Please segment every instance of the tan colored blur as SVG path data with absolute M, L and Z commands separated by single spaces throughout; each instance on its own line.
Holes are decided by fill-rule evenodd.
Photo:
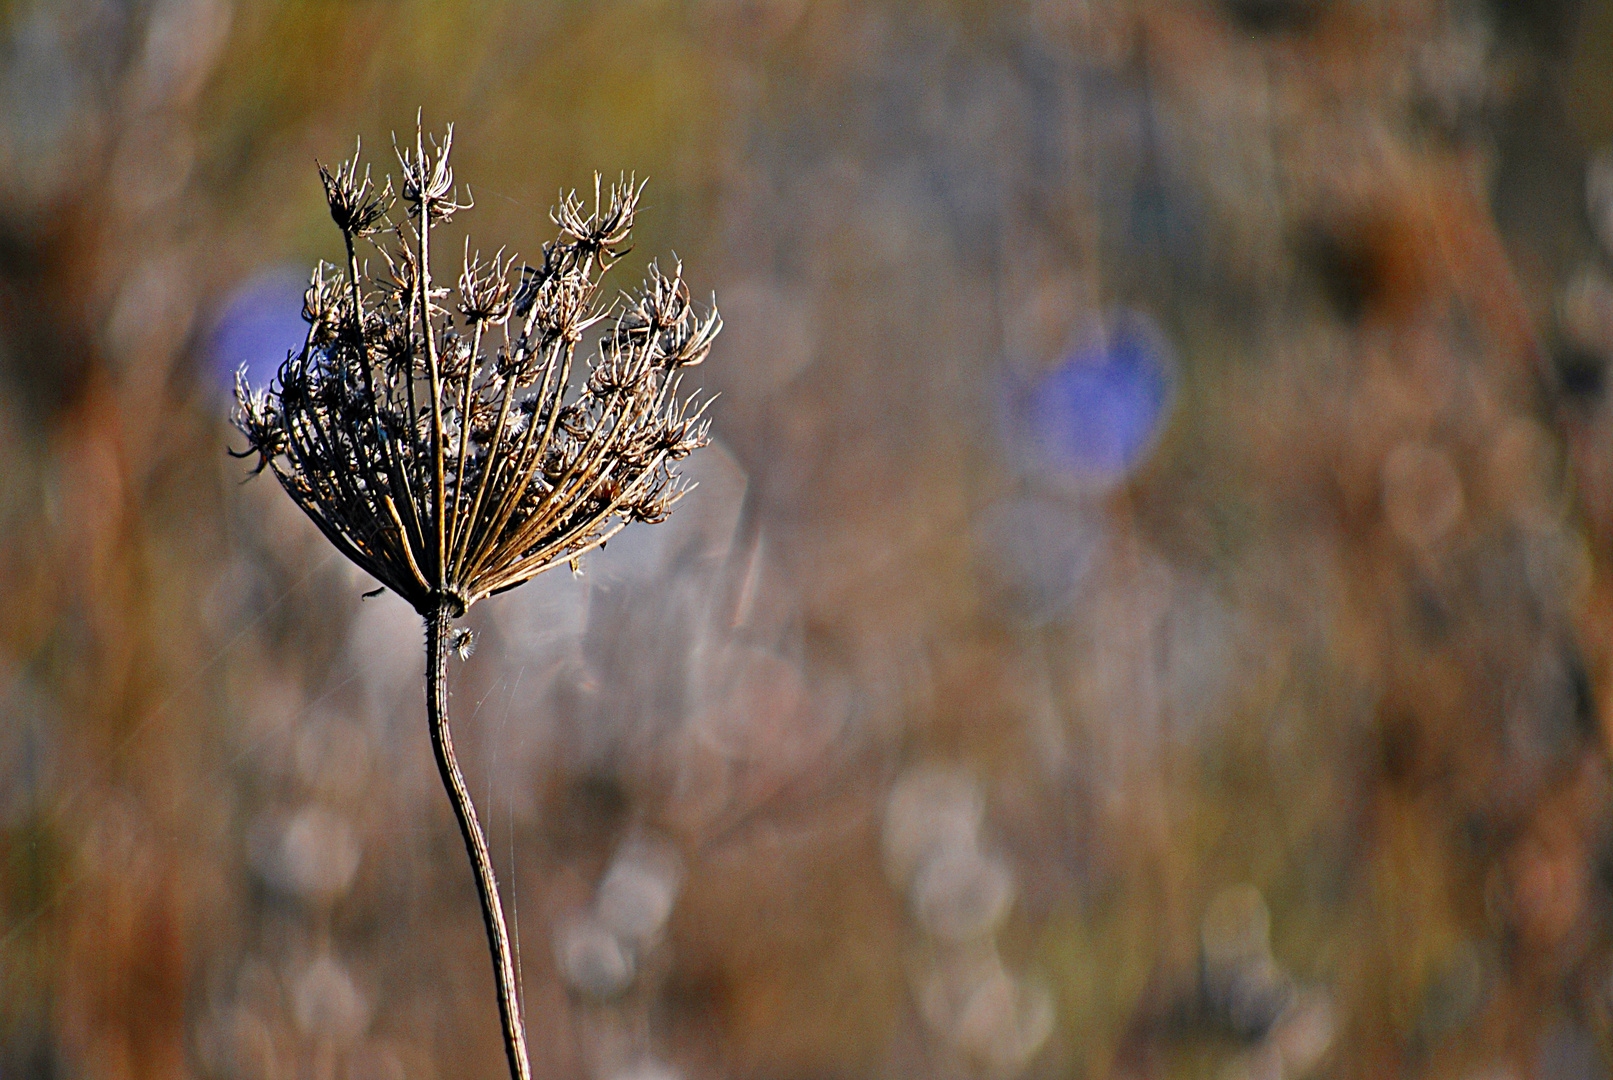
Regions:
M 598 557 L 475 608 L 476 652 L 450 669 L 456 729 L 518 931 L 535 1073 L 556 1080 L 1101 1078 L 1591 1080 L 1613 1072 L 1613 420 L 1613 4 L 1606 0 L 686 0 L 364 0 L 16 0 L 0 6 L 0 1079 L 405 1080 L 503 1075 L 493 987 L 472 880 L 429 756 L 417 617 L 343 562 L 275 486 L 228 457 L 227 369 L 268 372 L 295 342 L 299 276 L 339 250 L 314 167 L 363 146 L 384 173 L 393 130 L 455 121 L 456 174 L 476 198 L 465 230 L 536 259 L 558 191 L 628 170 L 650 178 L 630 267 L 676 251 L 728 324 L 705 371 L 717 441 L 690 460 L 699 487 L 664 526 L 630 528 Z

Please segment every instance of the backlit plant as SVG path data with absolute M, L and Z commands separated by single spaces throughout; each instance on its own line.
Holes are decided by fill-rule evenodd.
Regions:
M 416 132 L 413 146 L 397 150 L 402 180 L 376 186 L 357 156 L 321 174 L 330 211 L 345 240 L 346 267 L 317 267 L 305 295 L 306 340 L 265 390 L 237 378 L 237 424 L 258 459 L 344 556 L 410 603 L 426 622 L 426 690 L 433 751 L 472 862 L 496 972 L 501 1021 L 512 1077 L 531 1077 L 512 952 L 487 844 L 454 753 L 448 718 L 446 671 L 449 650 L 465 640 L 451 626 L 476 601 L 578 560 L 632 522 L 662 522 L 683 492 L 677 464 L 707 440 L 704 405 L 681 391 L 682 372 L 704 360 L 722 324 L 714 309 L 703 313 L 691 304 L 680 266 L 669 275 L 652 265 L 640 291 L 606 302 L 600 280 L 626 249 L 642 185 L 625 180 L 602 190 L 597 176 L 591 204 L 568 194 L 550 214 L 559 232 L 534 266 L 500 253 L 484 260 L 467 246 L 455 289 L 440 287 L 432 276 L 433 228 L 462 210 L 449 165 L 451 127 L 439 145 Z

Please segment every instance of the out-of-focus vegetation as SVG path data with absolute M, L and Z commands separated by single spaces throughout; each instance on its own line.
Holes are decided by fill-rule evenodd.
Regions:
M 651 179 L 626 277 L 676 250 L 728 322 L 705 372 L 719 442 L 690 460 L 700 485 L 663 527 L 623 533 L 600 557 L 477 607 L 478 650 L 451 670 L 457 730 L 518 929 L 535 1068 L 544 1077 L 1398 1077 L 1582 1080 L 1613 1063 L 1612 438 L 1605 374 L 1613 347 L 1613 10 L 1605 0 L 1469 3 L 1320 0 L 333 2 L 14 0 L 0 18 L 0 1077 L 495 1077 L 504 1068 L 475 894 L 426 743 L 418 618 L 345 566 L 281 493 L 229 459 L 224 384 L 239 363 L 260 381 L 301 337 L 299 280 L 335 248 L 314 166 L 363 146 L 384 166 L 392 131 L 456 121 L 457 174 L 477 200 L 462 227 L 535 258 L 557 191 L 629 170 Z

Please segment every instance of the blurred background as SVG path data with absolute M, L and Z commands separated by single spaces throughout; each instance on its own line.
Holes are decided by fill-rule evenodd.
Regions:
M 1613 3 L 1608 0 L 398 0 L 12 0 L 0 5 L 0 1078 L 391 1080 L 503 1075 L 490 971 L 472 881 L 426 740 L 420 622 L 339 558 L 276 486 L 232 459 L 226 385 L 239 365 L 260 385 L 302 337 L 301 290 L 313 263 L 341 251 L 313 167 L 363 147 L 386 170 L 392 131 L 456 121 L 456 172 L 478 204 L 462 221 L 480 247 L 538 254 L 558 191 L 629 170 L 649 179 L 636 248 L 616 284 L 676 251 L 728 324 L 702 374 L 717 438 L 688 465 L 700 485 L 665 526 L 632 528 L 599 556 L 475 608 L 476 652 L 450 670 L 457 733 L 517 929 L 536 1075 L 587 1080 L 1089 1078 L 1594 1080 L 1613 1070 L 1613 515 Z

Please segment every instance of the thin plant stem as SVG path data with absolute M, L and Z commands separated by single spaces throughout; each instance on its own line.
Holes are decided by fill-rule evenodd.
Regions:
M 456 758 L 449 723 L 446 670 L 450 643 L 450 605 L 442 602 L 426 620 L 426 684 L 429 722 L 433 749 L 440 776 L 453 807 L 474 873 L 494 968 L 503 1037 L 512 1080 L 530 1080 L 531 1073 L 518 995 L 518 984 L 511 941 L 502 910 L 498 886 L 486 839 Z

